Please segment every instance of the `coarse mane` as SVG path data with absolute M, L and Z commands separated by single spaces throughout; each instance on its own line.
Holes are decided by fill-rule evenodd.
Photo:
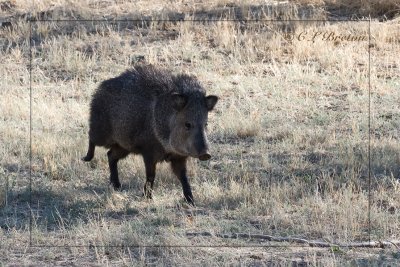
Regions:
M 152 65 L 148 64 L 139 64 L 130 69 L 126 71 L 119 76 L 127 82 L 127 83 L 132 82 L 139 84 L 139 88 L 143 88 L 153 95 L 157 95 L 168 94 L 174 92 L 182 94 L 189 94 L 195 92 L 205 93 L 205 91 L 198 81 L 194 76 L 190 76 L 186 74 L 182 74 L 174 75 L 170 72 L 162 68 L 158 68 Z

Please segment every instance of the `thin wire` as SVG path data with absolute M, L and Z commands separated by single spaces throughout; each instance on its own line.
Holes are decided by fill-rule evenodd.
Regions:
M 369 33 L 368 54 L 369 58 L 367 59 L 369 60 L 368 65 L 368 85 L 369 83 L 368 92 L 368 239 L 370 243 L 371 241 L 371 188 L 371 20 L 370 18 L 368 22 L 369 26 L 368 33 Z
M 278 20 L 274 19 L 189 19 L 191 20 L 181 19 L 174 20 L 166 19 L 114 19 L 110 20 L 104 19 L 31 19 L 30 22 L 109 22 L 107 23 L 114 22 L 216 22 L 221 21 L 244 22 L 353 22 L 368 21 L 368 19 L 350 20 L 343 19 L 331 20 L 320 20 L 312 19 L 308 20 L 298 19 Z
M 30 27 L 29 34 L 29 84 L 29 88 L 30 94 L 29 92 L 30 102 L 30 107 L 29 111 L 30 113 L 29 118 L 30 116 L 29 129 L 29 162 L 30 166 L 29 171 L 29 210 L 30 208 L 29 215 L 30 213 L 29 220 L 29 242 L 31 247 L 32 245 L 32 209 L 31 211 L 32 203 L 32 72 L 32 22 L 30 19 L 29 24 L 29 29 Z
M 280 244 L 274 245 L 273 244 L 267 245 L 109 245 L 111 246 L 103 245 L 99 246 L 91 244 L 86 245 L 34 245 L 30 247 L 39 248 L 50 248 L 55 247 L 66 248 L 64 247 L 73 248 L 71 247 L 78 248 L 89 248 L 93 247 L 102 248 L 289 248 L 293 247 L 304 248 L 309 248 L 311 249 L 316 247 L 308 245 L 278 245 Z M 339 246 L 333 243 L 332 247 L 341 247 L 343 248 L 348 247 L 352 247 L 351 245 L 345 246 Z M 324 247 L 327 248 L 329 247 Z

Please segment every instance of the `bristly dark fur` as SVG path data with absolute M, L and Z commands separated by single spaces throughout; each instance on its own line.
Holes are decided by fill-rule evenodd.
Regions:
M 166 159 L 170 160 L 172 169 L 181 181 L 186 199 L 193 204 L 193 199 L 186 173 L 186 159 L 190 156 L 209 158 L 207 139 L 204 130 L 208 112 L 213 108 L 218 99 L 214 96 L 206 97 L 205 91 L 196 78 L 185 74 L 173 75 L 165 70 L 157 68 L 151 65 L 138 65 L 131 69 L 126 71 L 119 76 L 102 82 L 94 94 L 90 106 L 89 133 L 89 147 L 87 155 L 82 159 L 89 162 L 94 156 L 95 146 L 103 146 L 110 149 L 107 154 L 109 159 L 110 181 L 116 189 L 120 188 L 120 183 L 118 177 L 117 162 L 131 153 L 142 154 L 145 163 L 147 180 L 145 188 L 145 195 L 152 197 L 148 187 L 152 187 L 154 179 L 156 163 Z

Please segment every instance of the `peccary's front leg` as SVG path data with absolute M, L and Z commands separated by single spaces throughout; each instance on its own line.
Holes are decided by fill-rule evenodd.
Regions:
M 125 157 L 130 153 L 126 150 L 117 145 L 114 145 L 107 153 L 108 158 L 110 173 L 110 182 L 116 190 L 120 189 L 121 187 L 118 176 L 118 171 L 117 164 L 119 160 Z
M 144 196 L 149 199 L 152 199 L 153 184 L 154 184 L 156 168 L 156 161 L 153 160 L 153 157 L 149 156 L 144 156 L 145 169 L 146 173 L 146 182 L 144 186 Z
M 186 162 L 186 158 L 180 158 L 176 159 L 172 159 L 171 162 L 171 166 L 174 173 L 179 179 L 182 185 L 184 196 L 187 202 L 192 205 L 194 206 L 194 202 L 193 197 L 187 175 Z

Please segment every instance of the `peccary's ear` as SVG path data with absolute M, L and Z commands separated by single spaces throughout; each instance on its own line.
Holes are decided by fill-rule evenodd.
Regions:
M 187 103 L 187 99 L 184 95 L 176 93 L 173 93 L 172 96 L 172 101 L 174 109 L 176 109 L 178 111 L 182 110 L 185 107 Z
M 218 97 L 214 95 L 210 95 L 206 97 L 206 103 L 208 111 L 211 111 L 215 106 L 218 100 Z

